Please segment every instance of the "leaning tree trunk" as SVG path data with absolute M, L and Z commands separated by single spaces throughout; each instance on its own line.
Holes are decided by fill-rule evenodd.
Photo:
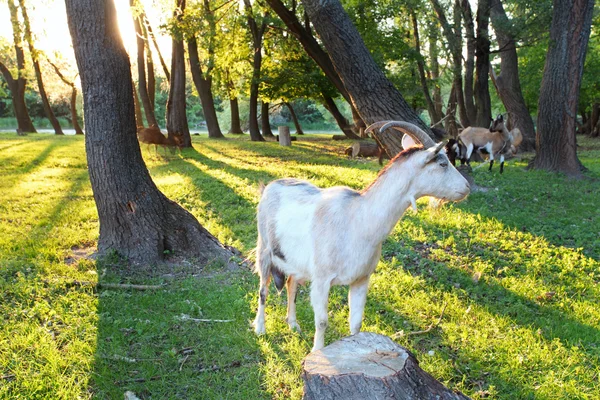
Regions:
M 77 63 L 80 72 L 83 92 L 86 133 L 86 152 L 91 184 L 98 212 L 100 227 L 98 250 L 102 254 L 114 251 L 133 262 L 152 263 L 162 260 L 166 252 L 197 257 L 200 262 L 206 263 L 217 259 L 226 262 L 233 253 L 225 248 L 210 233 L 206 231 L 190 213 L 163 195 L 154 184 L 144 163 L 136 136 L 132 86 L 129 59 L 119 34 L 116 13 L 113 2 L 109 0 L 66 0 L 67 16 Z
M 261 105 L 261 125 L 262 135 L 265 137 L 269 137 L 273 138 L 275 136 L 274 135 L 271 129 L 269 119 L 269 103 L 262 100 Z
M 136 34 L 137 56 L 138 86 L 138 91 L 143 107 L 147 122 L 150 127 L 159 127 L 158 123 L 156 119 L 153 104 L 151 100 L 148 88 L 149 86 L 146 76 L 146 58 L 145 51 L 146 45 L 141 23 L 142 17 L 141 15 L 133 15 L 134 26 Z M 130 0 L 130 6 L 132 9 L 136 7 L 137 0 Z
M 466 396 L 459 392 L 455 392 L 447 388 L 429 374 L 420 368 L 416 359 L 408 350 L 395 343 L 388 337 L 374 333 L 363 332 L 344 338 L 318 351 L 309 354 L 303 361 L 304 400 L 328 400 L 339 399 L 350 400 L 379 399 L 416 400 L 469 400 Z
M 23 23 L 25 30 L 25 36 L 28 44 L 38 86 L 38 89 L 45 114 L 52 126 L 56 135 L 64 135 L 61 127 L 50 105 L 48 97 L 45 88 L 41 68 L 38 57 L 39 53 L 35 48 L 28 15 L 25 3 L 25 0 L 19 0 L 19 3 L 23 18 Z
M 191 137 L 190 135 L 186 112 L 186 97 L 185 88 L 186 80 L 185 71 L 184 48 L 183 40 L 174 36 L 172 40 L 172 49 L 171 76 L 168 100 L 166 110 L 166 122 L 168 134 L 170 138 L 177 137 L 183 147 L 192 147 Z M 178 19 L 181 19 L 181 14 L 185 8 L 185 0 L 176 0 L 175 14 Z
M 594 0 L 554 0 L 553 17 L 550 29 L 550 40 L 540 92 L 536 144 L 537 154 L 533 164 L 534 168 L 560 172 L 574 176 L 580 176 L 583 168 L 577 156 L 575 131 L 578 101 L 584 62 L 591 29 L 591 22 L 594 6 Z
M 533 120 L 524 100 L 521 88 L 518 69 L 518 58 L 515 43 L 515 39 L 510 30 L 511 23 L 508 18 L 500 0 L 491 0 L 491 4 L 490 15 L 493 28 L 495 32 L 500 50 L 500 74 L 495 77 L 494 84 L 500 98 L 505 108 L 509 115 L 512 127 L 518 127 L 523 136 L 523 141 L 519 148 L 524 151 L 531 151 L 535 149 L 535 129 Z M 493 68 L 491 65 L 490 70 L 494 76 Z
M 321 1 L 317 0 L 305 0 L 303 3 L 307 13 L 328 52 L 337 71 L 343 81 L 355 107 L 365 123 L 370 124 L 383 120 L 402 120 L 415 124 L 433 136 L 429 128 L 406 102 L 401 94 L 385 76 L 383 72 L 376 64 L 354 25 L 338 0 Z M 395 155 L 402 150 L 401 141 L 402 136 L 392 130 L 388 130 L 384 133 L 374 132 L 375 138 L 391 157 Z
M 212 80 L 210 73 L 204 74 L 201 68 L 200 59 L 198 53 L 197 42 L 194 36 L 188 40 L 188 51 L 191 73 L 192 71 L 192 77 L 200 98 L 203 111 L 207 126 L 209 138 L 224 138 L 220 128 L 214 104 L 214 100 L 212 92 Z
M 355 134 L 351 128 L 349 122 L 341 112 L 337 106 L 333 98 L 323 92 L 323 106 L 329 111 L 344 134 L 344 135 L 350 139 L 361 139 L 361 137 Z
M 79 123 L 76 104 L 77 98 L 77 88 L 74 81 L 69 80 L 65 77 L 57 66 L 48 59 L 46 60 L 54 70 L 58 77 L 66 84 L 70 86 L 72 90 L 70 102 L 70 109 L 73 128 L 74 128 L 76 135 L 83 135 L 83 131 Z
M 489 65 L 490 43 L 488 33 L 490 0 L 478 0 L 477 17 L 477 28 L 476 49 L 475 53 L 476 57 L 476 73 L 474 90 L 476 110 L 476 120 L 470 122 L 475 126 L 488 128 L 492 120 L 491 111 L 491 103 L 488 80 L 489 72 Z
M 288 109 L 292 118 L 292 120 L 296 129 L 296 134 L 299 135 L 303 135 L 304 133 L 298 119 L 294 109 L 292 105 L 288 102 L 284 102 L 284 104 Z

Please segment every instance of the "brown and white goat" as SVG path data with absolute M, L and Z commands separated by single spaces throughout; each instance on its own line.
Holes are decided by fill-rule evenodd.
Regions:
M 409 206 L 416 207 L 416 199 L 427 196 L 458 202 L 470 193 L 469 183 L 450 163 L 443 149 L 444 143 L 436 144 L 425 132 L 409 122 L 387 121 L 371 125 L 367 131 L 381 127 L 381 131 L 392 128 L 413 136 L 424 147 L 412 147 L 400 153 L 388 163 L 372 184 L 360 192 L 346 187 L 319 188 L 306 181 L 291 179 L 280 179 L 272 182 L 264 188 L 258 207 L 258 229 L 256 271 L 260 277 L 258 312 L 254 321 L 255 333 L 265 333 L 265 307 L 269 284 L 272 275 L 279 291 L 287 284 L 287 322 L 291 329 L 300 329 L 296 319 L 295 301 L 298 285 L 311 281 L 310 297 L 314 313 L 316 331 L 312 351 L 323 348 L 325 331 L 328 324 L 328 298 L 331 285 L 349 285 L 350 330 L 353 335 L 360 332 L 370 277 L 379 262 L 383 242 Z
M 494 158 L 500 156 L 500 173 L 503 173 L 504 160 L 505 154 L 509 153 L 511 149 L 511 136 L 504 123 L 503 117 L 500 113 L 492 123 L 489 129 L 476 127 L 468 127 L 459 134 L 458 138 L 459 146 L 464 146 L 464 155 L 461 160 L 468 164 L 473 151 L 485 152 L 489 154 L 490 164 L 489 168 L 490 172 L 494 163 Z

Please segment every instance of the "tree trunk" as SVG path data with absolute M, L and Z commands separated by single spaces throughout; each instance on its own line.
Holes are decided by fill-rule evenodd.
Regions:
M 137 57 L 138 85 L 138 91 L 144 111 L 147 123 L 151 127 L 159 127 L 158 123 L 156 119 L 153 106 L 149 96 L 148 83 L 146 77 L 146 67 L 145 42 L 140 21 L 142 16 L 136 16 L 134 11 L 132 12 L 135 31 L 136 33 Z M 137 1 L 135 0 L 130 0 L 130 7 L 132 11 L 135 9 Z
M 433 99 L 437 115 L 443 116 L 444 114 L 442 109 L 443 107 L 443 102 L 441 94 L 441 87 L 439 81 L 439 64 L 438 59 L 439 51 L 437 43 L 437 32 L 430 32 L 429 41 L 429 52 L 431 60 L 431 78 L 433 82 Z
M 144 122 L 138 96 L 135 86 L 132 81 L 133 92 L 134 108 L 135 112 L 136 126 L 138 131 L 144 128 Z
M 260 133 L 258 121 L 258 99 L 262 58 L 262 41 L 266 25 L 265 18 L 259 27 L 253 15 L 251 0 L 244 0 L 244 4 L 248 25 L 250 28 L 253 45 L 253 67 L 252 80 L 250 85 L 249 114 L 249 133 L 252 141 L 265 141 Z
M 361 332 L 356 335 L 344 338 L 320 350 L 309 354 L 303 361 L 304 400 L 325 400 L 342 399 L 347 400 L 382 399 L 413 400 L 468 400 L 466 396 L 459 392 L 455 392 L 447 388 L 429 374 L 420 368 L 416 359 L 408 350 L 395 343 L 388 337 L 373 333 Z
M 190 213 L 163 195 L 154 184 L 144 164 L 137 139 L 134 115 L 133 92 L 129 60 L 118 31 L 116 11 L 113 2 L 108 0 L 66 0 L 67 16 L 77 63 L 80 73 L 85 102 L 84 107 L 86 130 L 86 151 L 91 184 L 98 212 L 100 227 L 98 250 L 103 255 L 114 251 L 135 263 L 154 263 L 162 260 L 167 252 L 185 256 L 194 256 L 202 263 L 220 260 L 226 263 L 233 254 L 219 243 L 217 239 L 204 229 Z
M 594 102 L 592 106 L 592 113 L 591 111 L 589 126 L 590 126 L 589 131 L 590 136 L 594 137 L 598 137 L 598 133 L 597 128 L 600 121 L 600 103 Z
M 59 122 L 55 116 L 50 105 L 43 81 L 42 73 L 38 57 L 38 52 L 35 48 L 28 15 L 25 3 L 25 0 L 18 0 L 23 18 L 23 23 L 25 31 L 25 37 L 28 44 L 38 86 L 38 90 L 41 98 L 44 111 L 45 114 L 52 126 L 56 135 L 64 135 Z M 10 3 L 13 0 L 9 0 Z
M 209 73 L 205 75 L 202 70 L 198 53 L 197 42 L 194 36 L 188 40 L 188 51 L 190 66 L 194 83 L 199 94 L 200 99 L 207 126 L 209 138 L 224 138 L 220 128 L 214 104 L 214 100 L 212 92 L 212 78 Z
M 476 60 L 476 74 L 474 90 L 477 115 L 475 121 L 471 121 L 476 126 L 488 128 L 492 122 L 491 109 L 491 103 L 488 80 L 489 72 L 489 64 L 490 44 L 488 31 L 490 7 L 490 0 L 478 0 L 477 17 Z
M 317 0 L 305 0 L 304 5 L 307 13 L 329 54 L 336 69 L 351 97 L 352 102 L 365 123 L 370 124 L 383 120 L 402 120 L 415 124 L 433 136 L 429 128 L 406 102 L 401 94 L 385 76 L 383 72 L 374 61 L 354 25 L 338 0 L 331 0 L 324 2 Z M 397 131 L 389 130 L 383 133 L 374 132 L 375 138 L 391 157 L 402 151 L 401 141 L 402 137 Z
M 519 128 L 523 136 L 523 141 L 520 147 L 523 151 L 530 151 L 535 149 L 535 129 L 533 120 L 524 100 L 520 84 L 518 65 L 518 60 L 515 43 L 515 39 L 510 29 L 511 23 L 508 18 L 500 0 L 491 0 L 491 4 L 490 15 L 493 28 L 495 32 L 500 50 L 500 64 L 501 72 L 495 79 L 494 83 L 499 96 L 509 115 L 513 126 Z
M 84 134 L 82 129 L 79 123 L 78 118 L 76 103 L 77 101 L 77 89 L 75 85 L 72 85 L 72 90 L 70 104 L 70 109 L 73 128 L 74 128 L 76 135 L 82 135 Z
M 560 172 L 573 176 L 580 176 L 583 168 L 577 156 L 575 129 L 579 94 L 584 62 L 591 28 L 591 22 L 594 6 L 594 0 L 554 0 L 553 17 L 550 29 L 550 40 L 541 87 L 538 108 L 538 118 L 536 142 L 537 155 L 533 163 L 534 168 Z
M 474 81 L 475 59 L 476 45 L 475 32 L 472 11 L 468 0 L 462 0 L 460 1 L 465 28 L 465 33 L 467 46 L 467 57 L 465 63 L 465 71 L 464 88 L 465 104 L 468 116 L 470 121 L 476 121 L 477 117 L 477 112 L 474 100 Z
M 431 0 L 432 5 L 440 22 L 442 29 L 450 50 L 452 59 L 453 84 L 455 88 L 455 93 L 461 124 L 466 127 L 471 125 L 466 109 L 464 93 L 463 92 L 462 65 L 462 40 L 461 17 L 461 9 L 460 4 L 457 4 L 459 0 L 455 1 L 453 13 L 453 18 L 454 30 L 447 20 L 443 7 L 440 4 L 438 0 Z
M 299 135 L 303 135 L 304 133 L 301 126 L 299 122 L 296 114 L 292 106 L 289 102 L 284 102 L 284 104 L 288 109 L 292 118 L 292 120 L 296 129 L 296 134 Z
M 411 16 L 413 31 L 413 35 L 415 42 L 415 49 L 418 54 L 417 57 L 417 63 L 421 86 L 426 102 L 428 111 L 432 125 L 438 122 L 442 118 L 440 114 L 438 114 L 434 103 L 432 98 L 428 87 L 423 58 L 420 47 L 420 40 L 419 35 L 418 24 L 415 12 L 411 12 Z
M 445 129 L 448 135 L 453 138 L 457 138 L 459 133 L 458 128 L 456 121 L 456 110 L 457 106 L 456 97 L 456 89 L 454 84 L 451 89 L 446 110 Z
M 148 35 L 151 39 L 153 43 L 158 56 L 165 76 L 167 81 L 170 81 L 170 74 L 159 47 L 158 46 L 155 35 L 154 34 L 151 26 L 148 20 L 144 14 L 144 20 Z
M 292 139 L 290 135 L 290 130 L 288 126 L 279 126 L 278 129 L 278 136 L 279 144 L 282 146 L 291 146 L 291 143 Z
M 271 129 L 269 119 L 269 103 L 262 100 L 261 105 L 261 125 L 262 135 L 265 137 L 269 137 L 273 138 L 275 136 L 274 135 Z
M 171 76 L 168 100 L 166 109 L 167 129 L 169 137 L 179 142 L 184 147 L 192 147 L 191 138 L 186 113 L 186 95 L 185 90 L 186 80 L 185 71 L 184 48 L 183 40 L 178 39 L 174 36 L 172 40 L 172 49 Z M 175 15 L 180 20 L 186 4 L 185 0 L 175 0 Z
M 305 20 L 303 24 L 298 20 L 295 13 L 284 5 L 281 0 L 267 0 L 267 2 L 301 44 L 307 53 L 316 63 L 321 69 L 325 75 L 342 96 L 350 105 L 354 110 L 354 105 L 351 100 L 347 90 L 330 57 L 323 49 L 310 30 L 310 20 L 306 11 L 304 14 Z M 362 120 L 359 125 L 364 123 Z
M 230 98 L 230 112 L 231 124 L 230 128 L 229 133 L 236 134 L 243 134 L 243 131 L 241 127 L 239 109 L 237 96 L 232 98 Z
M 17 79 L 14 78 L 9 70 L 4 64 L 0 62 L 0 69 L 6 81 L 11 93 L 13 108 L 18 125 L 18 129 L 25 133 L 35 133 L 36 131 L 28 112 L 24 99 L 27 81 L 25 75 L 25 59 L 22 44 L 22 34 L 21 27 L 18 16 L 18 10 L 13 0 L 8 0 L 7 3 L 9 8 L 11 23 L 13 31 L 13 42 L 17 63 Z
M 361 139 L 360 136 L 356 135 L 352 130 L 348 121 L 343 115 L 335 103 L 334 99 L 327 95 L 323 93 L 323 104 L 326 109 L 330 112 L 338 125 L 344 134 L 350 139 Z

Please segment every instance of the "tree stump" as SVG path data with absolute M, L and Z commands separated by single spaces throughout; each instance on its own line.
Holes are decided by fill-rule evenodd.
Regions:
M 346 400 L 383 399 L 414 400 L 426 399 L 447 400 L 461 400 L 470 399 L 460 392 L 456 393 L 447 388 L 418 366 L 418 362 L 410 352 L 394 342 L 388 337 L 374 333 L 363 332 L 343 339 L 309 355 L 303 360 L 304 400 L 325 400 L 342 399 Z
M 279 141 L 280 145 L 285 146 L 291 146 L 291 141 L 290 130 L 288 126 L 279 126 L 278 129 L 279 137 Z

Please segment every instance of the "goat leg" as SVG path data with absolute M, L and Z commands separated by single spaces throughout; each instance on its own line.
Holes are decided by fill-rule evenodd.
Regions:
M 294 331 L 301 332 L 300 326 L 298 324 L 296 320 L 296 301 L 298 285 L 298 281 L 291 276 L 289 276 L 287 280 L 287 314 L 286 321 L 291 330 Z
M 349 298 L 350 313 L 349 317 L 350 331 L 352 335 L 359 333 L 361 328 L 368 289 L 369 279 L 368 277 L 350 285 Z
M 489 171 L 492 171 L 493 163 L 494 165 L 494 160 L 492 159 L 490 159 L 490 162 Z

